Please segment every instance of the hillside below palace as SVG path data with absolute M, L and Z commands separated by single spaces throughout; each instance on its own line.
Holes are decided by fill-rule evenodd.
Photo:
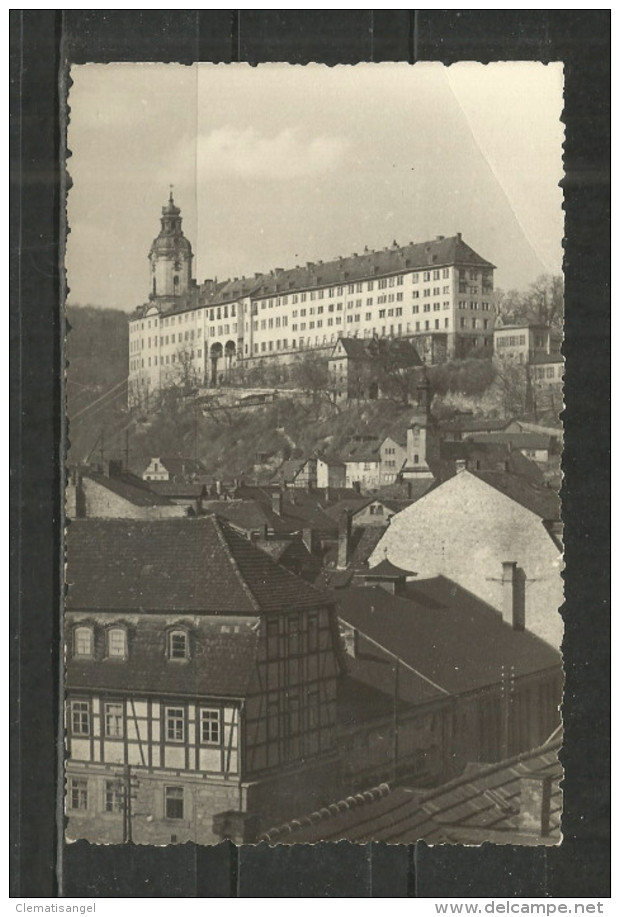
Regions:
M 304 265 L 225 280 L 208 279 L 199 285 L 192 275 L 192 246 L 183 233 L 181 212 L 171 194 L 162 210 L 161 228 L 149 251 L 150 288 L 148 301 L 136 309 L 129 319 L 129 403 L 135 403 L 172 384 L 190 380 L 198 384 L 216 385 L 224 381 L 235 365 L 253 366 L 263 360 L 291 362 L 308 350 L 328 355 L 341 337 L 408 337 L 428 352 L 428 339 L 440 338 L 441 347 L 436 349 L 449 357 L 464 357 L 471 349 L 492 349 L 496 314 L 493 287 L 494 266 L 464 242 L 460 233 L 426 242 L 390 246 L 328 261 L 308 262 Z

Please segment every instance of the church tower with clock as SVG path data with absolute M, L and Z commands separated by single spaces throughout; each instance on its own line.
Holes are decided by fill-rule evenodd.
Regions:
M 192 285 L 192 249 L 182 230 L 182 221 L 180 208 L 175 205 L 171 188 L 168 203 L 162 208 L 161 227 L 159 234 L 153 242 L 149 253 L 150 271 L 150 287 L 149 296 L 151 300 L 173 299 L 186 294 Z

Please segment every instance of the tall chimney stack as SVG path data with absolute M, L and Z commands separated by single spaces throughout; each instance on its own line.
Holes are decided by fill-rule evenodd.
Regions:
M 344 569 L 347 567 L 349 558 L 349 548 L 351 532 L 351 514 L 345 511 L 341 515 L 339 520 L 338 539 L 338 552 L 337 565 L 338 569 Z
M 271 497 L 272 499 L 272 510 L 276 515 L 281 516 L 283 509 L 283 494 L 281 490 L 272 493 Z
M 531 835 L 544 837 L 548 836 L 550 829 L 550 819 L 552 784 L 552 779 L 550 775 L 533 774 L 520 776 L 520 804 L 518 820 L 519 830 L 524 833 Z
M 525 630 L 525 574 L 515 561 L 502 562 L 502 615 L 504 622 L 510 625 L 514 630 L 521 631 Z
M 302 529 L 302 541 L 305 546 L 310 553 L 312 553 L 315 545 L 315 540 L 313 536 L 313 530 L 309 527 Z

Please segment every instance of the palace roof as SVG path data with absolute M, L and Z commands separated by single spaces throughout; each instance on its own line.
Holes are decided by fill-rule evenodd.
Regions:
M 172 304 L 168 300 L 163 315 L 200 307 L 233 303 L 244 297 L 260 298 L 284 295 L 298 291 L 377 279 L 384 276 L 436 268 L 454 264 L 490 271 L 495 266 L 479 255 L 463 241 L 460 233 L 451 237 L 438 236 L 436 240 L 399 246 L 396 242 L 381 250 L 366 250 L 361 254 L 338 258 L 326 262 L 318 261 L 288 269 L 277 268 L 265 273 L 258 273 L 251 277 L 234 278 L 219 282 L 209 280 Z M 147 304 L 131 316 L 133 318 L 141 317 L 151 304 Z

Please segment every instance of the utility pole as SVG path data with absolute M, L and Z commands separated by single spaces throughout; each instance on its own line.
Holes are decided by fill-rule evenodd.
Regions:
M 123 775 L 120 782 L 122 783 L 123 811 L 123 844 L 133 843 L 132 833 L 133 823 L 132 802 L 136 797 L 138 786 L 139 784 L 136 778 L 132 778 L 131 769 L 131 765 L 125 764 L 123 770 Z
M 129 427 L 126 428 L 125 435 L 125 470 L 129 471 Z
M 398 760 L 399 750 L 399 726 L 398 709 L 399 687 L 399 658 L 394 656 L 394 684 L 393 707 L 393 781 L 396 785 L 397 775 Z
M 501 731 L 500 740 L 500 758 L 505 759 L 509 757 L 511 744 L 510 740 L 511 714 L 511 708 L 514 700 L 515 680 L 514 666 L 510 666 L 508 669 L 503 666 L 501 668 L 501 704 L 500 727 Z
M 100 453 L 101 473 L 104 473 L 104 432 L 103 427 L 101 432 L 100 449 Z

